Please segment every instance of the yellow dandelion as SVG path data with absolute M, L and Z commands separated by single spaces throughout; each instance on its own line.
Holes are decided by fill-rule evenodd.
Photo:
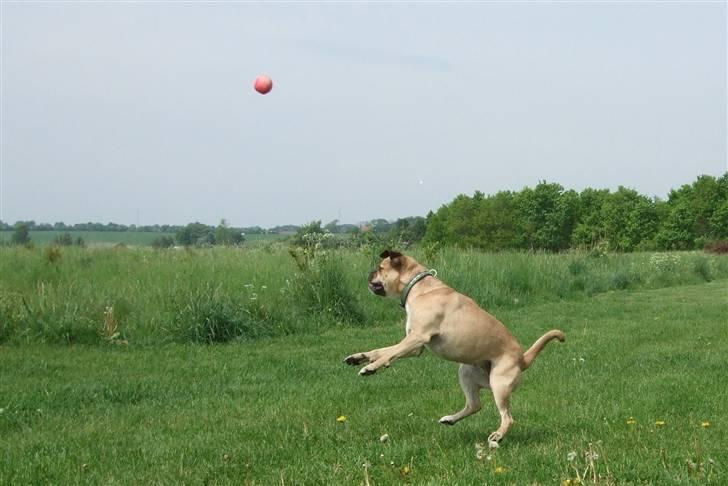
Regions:
M 566 479 L 561 482 L 561 486 L 571 486 L 572 482 L 571 483 L 571 479 Z
M 629 425 L 633 425 L 637 424 L 637 420 L 632 417 L 628 417 L 630 418 L 625 422 Z
M 701 424 L 702 427 L 705 428 L 709 428 L 711 424 L 710 423 L 709 421 L 703 421 Z
M 400 470 L 400 474 L 403 476 L 407 476 L 411 471 L 409 465 L 404 465 Z
M 666 422 L 663 420 L 659 420 L 655 421 L 655 426 L 660 427 L 662 427 L 666 425 Z
M 336 421 L 340 423 L 345 423 L 347 419 L 347 417 L 343 415 L 337 417 Z
M 507 470 L 508 469 L 502 466 L 497 466 L 494 470 L 495 473 L 497 474 L 501 474 L 506 472 Z

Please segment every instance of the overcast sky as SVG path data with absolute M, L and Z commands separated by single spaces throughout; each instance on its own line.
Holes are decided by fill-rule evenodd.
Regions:
M 719 175 L 726 172 L 726 2 L 661 2 L 421 4 L 250 4 L 240 3 L 2 2 L 2 167 L 0 171 L 0 219 L 10 223 L 20 220 L 146 224 L 218 223 L 222 217 L 235 226 L 299 224 L 315 220 L 348 222 L 426 214 L 462 193 L 518 190 L 544 179 L 574 189 L 632 187 L 647 195 L 665 197 L 670 189 L 693 181 L 700 174 Z M 262 72 L 271 76 L 275 88 L 265 97 L 253 91 L 254 78 Z

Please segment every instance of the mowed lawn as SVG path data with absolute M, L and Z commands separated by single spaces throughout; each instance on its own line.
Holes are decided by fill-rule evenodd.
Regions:
M 484 411 L 451 427 L 439 425 L 438 418 L 461 409 L 464 400 L 457 381 L 457 366 L 426 352 L 419 358 L 401 360 L 373 376 L 359 377 L 356 368 L 341 364 L 345 355 L 397 342 L 403 334 L 403 323 L 226 345 L 104 346 L 0 346 L 0 484 L 420 484 L 443 485 L 504 484 L 578 484 L 575 478 L 602 484 L 727 484 L 728 457 L 728 281 L 647 291 L 613 292 L 576 302 L 561 302 L 507 310 L 498 315 L 526 347 L 550 327 L 566 331 L 567 343 L 551 343 L 525 374 L 523 384 L 513 398 L 514 427 L 498 449 L 477 456 L 476 444 L 483 443 L 499 422 L 497 411 L 487 392 L 483 392 Z

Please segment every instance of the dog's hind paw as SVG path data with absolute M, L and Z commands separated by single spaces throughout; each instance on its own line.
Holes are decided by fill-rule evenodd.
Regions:
M 453 416 L 445 416 L 439 419 L 439 423 L 446 425 L 451 425 L 449 426 L 455 425 L 456 421 Z
M 488 444 L 489 448 L 498 448 L 499 446 L 499 442 L 501 441 L 502 437 L 498 432 L 493 432 L 488 438 Z

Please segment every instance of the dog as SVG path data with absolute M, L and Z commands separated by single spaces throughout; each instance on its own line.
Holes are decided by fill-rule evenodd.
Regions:
M 497 447 L 513 423 L 509 403 L 511 396 L 521 381 L 523 371 L 529 367 L 548 342 L 554 339 L 565 342 L 565 334 L 559 330 L 551 330 L 539 338 L 525 353 L 516 339 L 500 321 L 477 305 L 472 299 L 452 289 L 437 278 L 434 270 L 428 270 L 414 259 L 395 251 L 386 250 L 380 255 L 381 261 L 377 269 L 373 270 L 368 277 L 368 289 L 377 296 L 398 298 L 406 311 L 405 337 L 396 345 L 353 354 L 343 360 L 348 365 L 366 364 L 358 373 L 363 376 L 373 374 L 383 367 L 389 367 L 395 359 L 420 355 L 425 346 L 441 358 L 460 363 L 459 382 L 465 397 L 465 406 L 461 411 L 440 418 L 439 423 L 451 425 L 481 410 L 480 390 L 487 387 L 491 390 L 501 418 L 500 427 L 489 435 L 488 441 L 491 447 Z

